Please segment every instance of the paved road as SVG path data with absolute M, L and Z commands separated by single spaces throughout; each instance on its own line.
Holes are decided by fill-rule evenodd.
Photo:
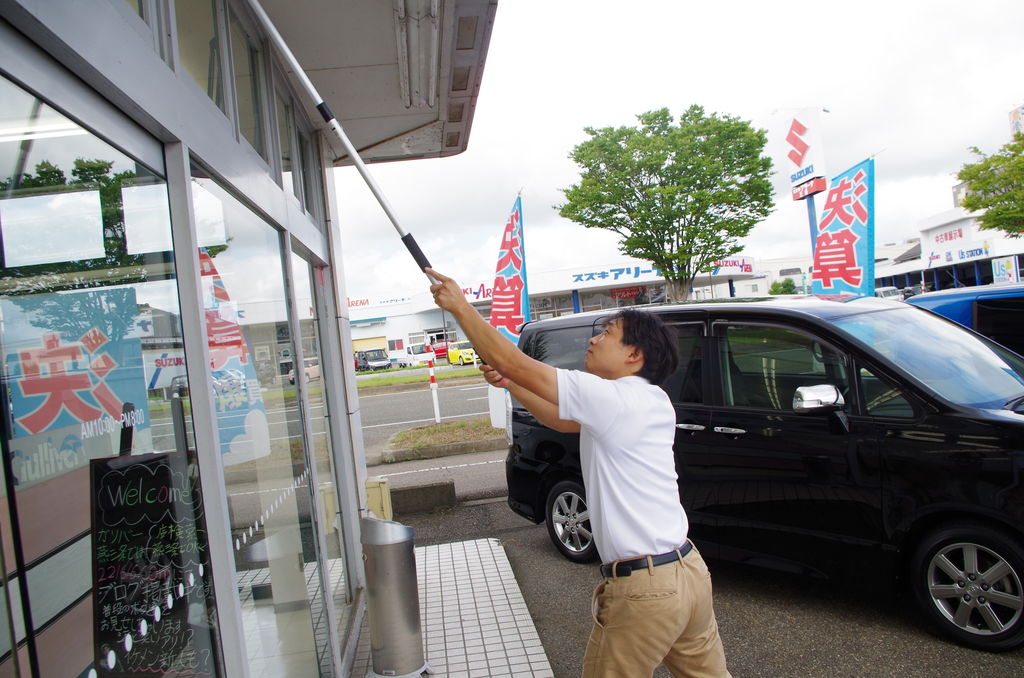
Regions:
M 714 575 L 716 609 L 731 671 L 735 678 L 877 678 L 1013 678 L 1024 676 L 1024 651 L 1002 654 L 980 653 L 951 644 L 928 633 L 907 601 L 873 589 L 867 572 L 865 591 L 839 589 L 833 584 L 711 561 L 709 565 Z M 503 498 L 462 505 L 450 510 L 412 515 L 401 519 L 415 529 L 417 546 L 480 538 L 501 539 L 557 678 L 577 678 L 591 623 L 589 609 L 591 591 L 601 578 L 595 566 L 570 564 L 555 553 L 543 525 L 536 526 L 512 513 Z M 660 668 L 655 677 L 667 678 L 667 672 Z

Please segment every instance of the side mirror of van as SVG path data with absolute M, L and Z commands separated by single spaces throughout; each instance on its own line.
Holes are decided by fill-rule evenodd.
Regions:
M 833 428 L 833 432 L 840 433 L 849 433 L 850 429 L 847 417 L 843 410 L 846 401 L 835 385 L 829 384 L 820 384 L 809 386 L 799 387 L 795 390 L 793 400 L 793 409 L 795 413 L 800 414 L 829 413 L 833 420 L 830 426 L 838 426 L 838 429 Z
M 792 404 L 794 412 L 800 414 L 837 410 L 844 406 L 845 402 L 837 387 L 831 384 L 820 384 L 811 386 L 798 387 L 795 391 Z

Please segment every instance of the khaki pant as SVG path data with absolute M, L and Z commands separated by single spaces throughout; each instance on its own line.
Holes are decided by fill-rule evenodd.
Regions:
M 588 644 L 584 661 L 583 678 L 620 678 L 649 677 L 662 662 L 675 678 L 730 678 L 713 608 L 710 572 L 697 550 L 693 549 L 682 561 L 634 571 L 627 577 L 609 577 L 595 589 L 592 604 L 595 622 Z

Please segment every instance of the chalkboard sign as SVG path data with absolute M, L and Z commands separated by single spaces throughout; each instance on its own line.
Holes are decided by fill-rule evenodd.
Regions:
M 212 588 L 202 498 L 193 453 L 173 452 L 91 460 L 91 510 L 92 518 L 95 675 L 107 678 L 138 676 L 212 677 L 221 675 L 215 603 Z

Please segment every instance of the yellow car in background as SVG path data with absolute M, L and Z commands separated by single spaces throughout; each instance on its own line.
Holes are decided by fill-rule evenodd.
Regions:
M 448 349 L 448 361 L 450 365 L 461 364 L 459 365 L 472 364 L 479 361 L 474 349 L 468 340 L 449 344 Z

